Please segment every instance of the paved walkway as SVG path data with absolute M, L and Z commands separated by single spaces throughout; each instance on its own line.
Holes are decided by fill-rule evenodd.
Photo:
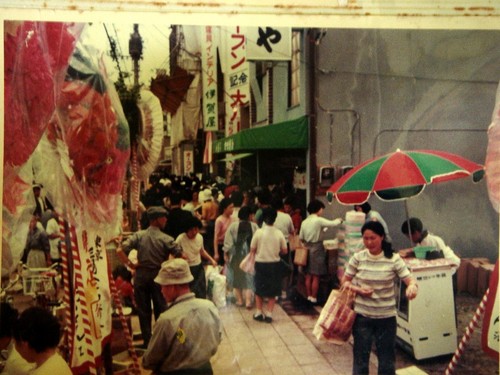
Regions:
M 325 374 L 350 374 L 352 370 L 352 347 L 350 343 L 339 345 L 318 341 L 311 333 L 318 316 L 304 315 L 288 316 L 281 307 L 277 304 L 273 313 L 273 324 L 254 321 L 252 317 L 253 312 L 230 304 L 224 308 L 220 309 L 221 318 L 223 323 L 223 339 L 218 351 L 211 361 L 216 375 L 237 374 L 275 374 L 279 375 L 312 374 L 316 375 Z M 376 373 L 375 363 L 372 370 Z

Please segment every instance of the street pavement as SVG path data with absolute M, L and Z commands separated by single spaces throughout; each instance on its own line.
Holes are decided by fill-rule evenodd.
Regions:
M 318 315 L 294 315 L 290 316 L 277 304 L 273 313 L 273 320 L 271 324 L 254 321 L 252 311 L 230 304 L 220 310 L 221 317 L 224 329 L 222 342 L 217 353 L 212 359 L 214 374 L 285 374 L 289 375 L 302 374 L 306 375 L 335 374 L 350 374 L 352 367 L 352 347 L 350 343 L 338 345 L 319 341 L 311 334 Z M 376 372 L 376 366 L 373 361 L 371 370 Z

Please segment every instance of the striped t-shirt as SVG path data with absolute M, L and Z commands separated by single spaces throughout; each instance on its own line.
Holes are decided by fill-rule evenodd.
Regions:
M 366 287 L 373 288 L 372 296 L 364 297 L 358 294 L 356 297 L 354 307 L 355 312 L 369 318 L 386 318 L 396 316 L 396 312 L 395 291 L 394 282 L 396 278 L 405 279 L 411 276 L 410 272 L 403 260 L 398 254 L 393 254 L 391 259 L 385 258 L 383 252 L 376 256 L 371 255 L 367 249 L 353 255 L 350 260 L 346 270 L 346 275 L 353 277 L 352 284 L 362 287 Z

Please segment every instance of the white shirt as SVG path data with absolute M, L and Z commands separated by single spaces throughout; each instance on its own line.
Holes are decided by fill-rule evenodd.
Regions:
M 277 217 L 274 223 L 274 227 L 280 230 L 283 234 L 287 242 L 288 242 L 288 238 L 291 233 L 294 233 L 294 227 L 292 219 L 290 215 L 286 213 L 279 211 L 277 213 Z
M 64 359 L 57 353 L 56 353 L 45 361 L 41 366 L 34 369 L 29 375 L 72 375 L 72 371 Z
M 203 249 L 203 238 L 201 234 L 197 234 L 194 239 L 189 239 L 186 233 L 182 233 L 176 238 L 176 243 L 181 247 L 183 252 L 187 257 L 187 261 L 190 266 L 195 266 L 201 264 L 201 249 Z
M 268 263 L 280 261 L 280 251 L 287 249 L 286 241 L 282 232 L 273 226 L 270 226 L 264 223 L 262 227 L 255 232 L 250 245 L 251 250 L 256 249 L 256 262 Z
M 315 214 L 311 214 L 302 222 L 299 236 L 302 241 L 307 242 L 318 242 L 321 234 L 321 230 L 325 227 L 333 227 L 341 224 L 341 219 L 329 220 Z
M 443 239 L 438 236 L 429 233 L 418 245 L 425 246 L 432 246 L 438 250 L 442 250 L 445 259 L 450 260 L 457 268 L 453 267 L 453 271 L 454 273 L 461 263 L 460 259 L 453 251 L 450 247 L 446 245 Z
M 50 257 L 53 259 L 57 259 L 61 257 L 61 256 L 59 252 L 59 243 L 60 239 L 59 236 L 55 238 L 49 238 L 50 248 Z M 56 219 L 55 218 L 51 218 L 47 223 L 46 232 L 48 236 L 55 234 L 59 235 L 59 225 Z

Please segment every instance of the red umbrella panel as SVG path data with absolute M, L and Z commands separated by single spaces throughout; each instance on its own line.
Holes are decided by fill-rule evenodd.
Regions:
M 368 160 L 352 169 L 331 186 L 327 191 L 327 200 L 332 201 L 334 196 L 339 203 L 347 205 L 360 204 L 368 200 L 371 194 L 374 194 L 383 200 L 402 200 L 417 195 L 422 192 L 426 185 L 472 176 L 473 181 L 478 182 L 484 175 L 484 166 L 473 162 L 455 154 L 432 150 L 422 150 L 404 151 L 398 150 L 391 153 Z

